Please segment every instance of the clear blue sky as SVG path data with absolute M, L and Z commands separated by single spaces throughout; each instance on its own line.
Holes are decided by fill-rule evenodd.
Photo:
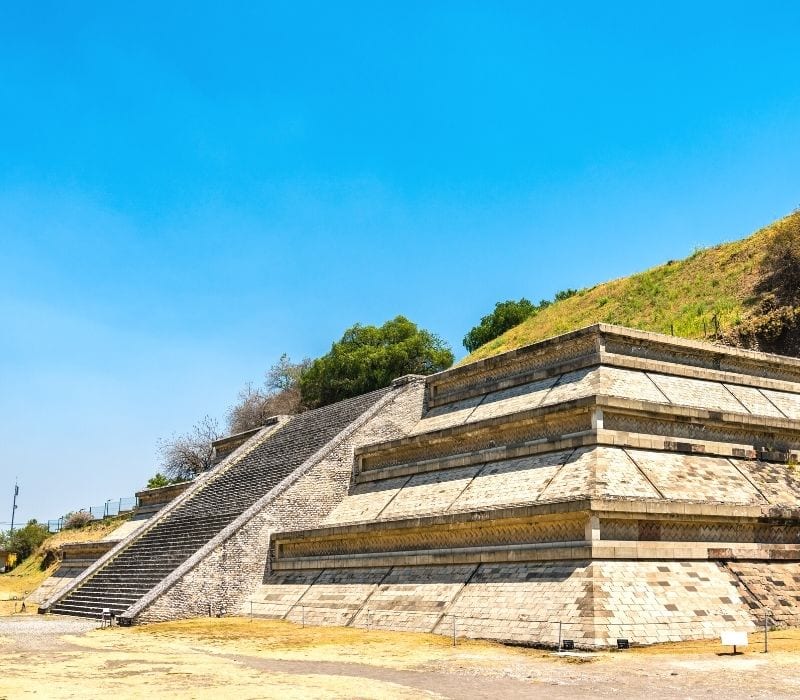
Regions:
M 695 247 L 737 238 L 800 206 L 800 5 L 793 2 L 646 3 L 404 2 L 393 3 L 16 2 L 0 6 L 0 443 L 0 522 L 9 520 L 14 475 L 21 479 L 20 519 L 56 517 L 65 511 L 130 494 L 157 470 L 156 439 L 186 430 L 206 413 L 222 418 L 246 380 L 258 380 L 283 351 L 296 358 L 321 355 L 352 322 L 379 323 L 400 313 L 445 337 L 459 356 L 463 334 L 499 300 L 524 296 L 535 300 L 684 256 Z

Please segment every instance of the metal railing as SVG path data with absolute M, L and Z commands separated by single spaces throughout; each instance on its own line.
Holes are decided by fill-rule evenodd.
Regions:
M 110 517 L 114 517 L 122 513 L 129 512 L 135 509 L 137 505 L 137 498 L 134 496 L 115 499 L 109 499 L 102 505 L 83 508 L 75 512 L 85 512 L 89 514 L 92 520 L 101 520 Z M 47 521 L 47 526 L 49 531 L 54 533 L 63 530 L 68 517 L 68 515 L 64 515 L 59 518 Z

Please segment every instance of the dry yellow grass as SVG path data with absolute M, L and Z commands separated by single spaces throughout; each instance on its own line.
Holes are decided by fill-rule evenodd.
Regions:
M 342 662 L 363 660 L 365 656 L 383 665 L 395 667 L 410 667 L 467 653 L 475 653 L 484 658 L 488 655 L 547 654 L 543 651 L 525 651 L 482 640 L 458 640 L 458 646 L 454 648 L 449 637 L 427 633 L 393 632 L 347 627 L 302 627 L 288 621 L 239 618 L 234 617 L 220 619 L 214 618 L 187 620 L 135 627 L 127 632 L 127 638 L 138 644 L 144 638 L 173 643 L 185 643 L 195 647 L 199 644 L 239 652 L 285 659 Z
M 667 643 L 634 649 L 637 654 L 650 655 L 682 655 L 725 654 L 730 652 L 730 648 L 721 646 L 719 639 L 686 642 Z M 800 653 L 800 628 L 768 631 L 768 651 L 776 653 Z M 749 633 L 749 646 L 740 650 L 750 654 L 763 652 L 764 644 L 764 632 Z

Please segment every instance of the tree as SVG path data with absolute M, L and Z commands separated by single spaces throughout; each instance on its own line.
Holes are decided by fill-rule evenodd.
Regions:
M 7 549 L 17 553 L 19 562 L 30 556 L 50 535 L 50 533 L 47 527 L 38 523 L 34 518 L 23 527 L 16 530 L 12 533 L 4 532 L 0 534 L 0 548 Z
M 291 390 L 296 388 L 303 373 L 308 369 L 311 364 L 311 358 L 304 358 L 300 363 L 293 363 L 287 353 L 283 353 L 276 364 L 271 366 L 266 375 L 265 385 L 268 391 L 278 393 Z
M 379 327 L 356 324 L 346 330 L 340 340 L 333 343 L 330 352 L 314 361 L 301 376 L 299 382 L 303 404 L 310 407 L 318 407 L 388 386 L 392 380 L 405 374 L 430 374 L 451 367 L 454 358 L 450 348 L 436 335 L 419 327 L 405 317 L 399 316 Z
M 311 360 L 307 358 L 298 363 L 292 362 L 289 356 L 284 353 L 277 362 L 266 372 L 263 387 L 255 387 L 249 382 L 239 394 L 237 403 L 229 409 L 227 417 L 229 432 L 234 434 L 262 426 L 268 418 L 281 414 L 295 414 L 302 410 L 299 380 L 303 373 L 311 365 Z
M 502 302 L 497 302 L 493 312 L 481 318 L 480 323 L 469 331 L 463 339 L 463 345 L 469 352 L 473 352 L 478 348 L 516 326 L 549 304 L 547 301 L 543 301 L 538 305 L 534 305 L 527 299 L 523 297 L 518 301 L 509 300 Z
M 570 288 L 557 292 L 554 297 L 554 302 L 558 302 L 563 301 L 576 295 L 580 292 L 578 291 L 580 290 Z
M 542 300 L 536 305 L 523 297 L 518 301 L 509 300 L 502 302 L 497 302 L 493 312 L 481 318 L 480 323 L 469 331 L 462 341 L 464 346 L 469 352 L 473 352 L 490 341 L 555 303 L 563 301 L 579 293 L 579 290 L 569 288 L 556 293 L 553 300 Z
M 222 436 L 219 430 L 217 421 L 206 415 L 202 420 L 197 423 L 190 432 L 180 436 L 174 435 L 169 439 L 163 439 L 159 441 L 159 448 L 162 458 L 161 466 L 164 474 L 175 482 L 190 479 L 207 470 L 213 466 L 213 448 L 211 443 Z
M 154 476 L 149 479 L 146 486 L 147 489 L 152 489 L 161 488 L 170 485 L 174 482 L 159 471 Z

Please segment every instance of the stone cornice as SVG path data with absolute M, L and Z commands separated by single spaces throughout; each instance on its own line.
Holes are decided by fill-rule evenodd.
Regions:
M 433 375 L 427 378 L 427 400 L 429 409 L 483 393 L 500 390 L 557 374 L 599 364 L 615 365 L 684 376 L 711 379 L 781 390 L 797 391 L 800 380 L 800 359 L 722 346 L 604 324 L 597 324 Z
M 665 558 L 721 558 L 720 552 L 735 549 L 738 557 L 800 559 L 800 509 L 701 503 L 602 499 L 583 499 L 485 511 L 476 511 L 337 526 L 273 534 L 271 546 L 274 570 L 461 563 L 596 558 L 654 559 Z
M 648 517 L 671 516 L 699 518 L 712 520 L 733 518 L 754 521 L 774 520 L 800 522 L 800 508 L 789 508 L 766 505 L 730 505 L 722 503 L 714 503 L 656 499 L 650 500 L 584 498 L 531 504 L 521 506 L 470 511 L 338 525 L 274 533 L 271 538 L 277 543 L 314 539 L 339 538 L 353 534 L 365 535 L 378 530 L 384 531 L 436 527 L 451 528 L 462 523 L 489 523 L 515 519 L 561 519 L 576 514 L 593 514 L 605 517 Z
M 656 403 L 616 397 L 598 395 L 452 427 L 355 449 L 354 483 L 361 483 L 549 452 L 595 444 L 644 448 L 782 462 L 800 456 L 800 422 L 782 418 L 773 418 Z

